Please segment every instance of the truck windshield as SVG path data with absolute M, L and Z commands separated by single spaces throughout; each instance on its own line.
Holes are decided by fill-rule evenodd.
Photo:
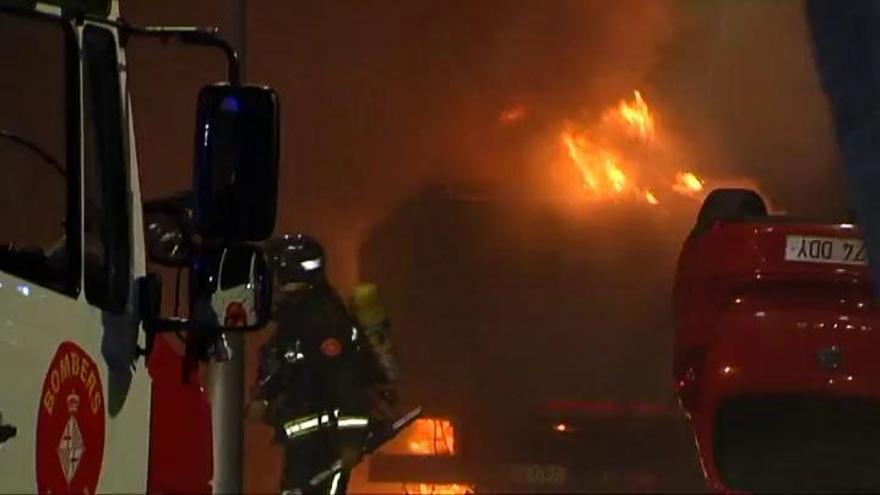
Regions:
M 75 204 L 75 176 L 69 182 L 65 172 L 74 161 L 68 158 L 75 155 L 76 141 L 69 139 L 68 134 L 74 128 L 68 120 L 68 106 L 76 100 L 68 96 L 75 83 L 69 79 L 67 57 L 72 42 L 64 25 L 39 18 L 23 17 L 0 14 L 0 70 L 4 75 L 0 84 L 0 140 L 0 269 L 61 292 L 74 293 L 78 284 L 76 242 L 67 235 L 66 228 L 75 224 L 77 209 L 68 207 Z
M 63 165 L 47 151 L 37 144 L 30 141 L 25 138 L 10 131 L 0 129 L 0 139 L 8 140 L 30 150 L 39 156 L 47 164 L 57 171 L 62 178 L 66 177 L 66 171 Z

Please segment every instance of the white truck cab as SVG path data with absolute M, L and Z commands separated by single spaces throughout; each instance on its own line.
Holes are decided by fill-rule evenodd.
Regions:
M 155 333 L 171 328 L 198 336 L 189 341 L 209 343 L 224 331 L 232 331 L 217 310 L 201 311 L 199 321 L 163 319 L 158 313 L 161 287 L 147 272 L 147 260 L 190 266 L 204 277 L 190 303 L 210 308 L 214 294 L 229 296 L 211 284 L 233 257 L 223 256 L 227 249 L 253 249 L 243 270 L 250 276 L 234 294 L 254 314 L 232 326 L 259 328 L 264 322 L 262 273 L 255 273 L 252 259 L 260 253 L 245 243 L 267 238 L 274 226 L 278 155 L 277 102 L 271 89 L 238 85 L 234 52 L 211 32 L 189 28 L 138 28 L 121 23 L 116 0 L 51 1 L 0 0 L 0 195 L 0 493 L 144 493 L 147 489 L 151 431 L 151 382 L 144 359 Z M 225 47 L 230 61 L 230 82 L 205 87 L 200 95 L 195 137 L 194 182 L 189 204 L 200 243 L 194 244 L 183 226 L 172 222 L 172 233 L 161 230 L 147 243 L 140 191 L 132 111 L 126 80 L 125 38 L 138 35 L 167 37 L 181 42 Z

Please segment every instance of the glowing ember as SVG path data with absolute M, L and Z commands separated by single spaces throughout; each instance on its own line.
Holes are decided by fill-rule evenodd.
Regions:
M 417 420 L 390 442 L 383 446 L 380 452 L 385 455 L 396 456 L 450 456 L 455 455 L 455 433 L 454 424 L 448 419 L 427 417 Z M 462 495 L 476 493 L 473 485 L 464 482 L 439 484 L 416 481 L 410 476 L 407 481 L 390 482 L 384 481 L 375 485 L 381 491 L 363 490 L 364 493 L 400 493 L 401 487 L 404 494 L 423 495 Z
M 564 423 L 558 423 L 554 425 L 554 430 L 561 433 L 568 431 L 568 426 Z
M 702 182 L 695 174 L 688 172 L 677 174 L 672 188 L 677 192 L 684 194 L 688 194 L 702 191 L 704 187 Z
M 429 418 L 421 418 L 416 421 L 396 438 L 384 447 L 382 452 L 388 454 L 430 456 L 446 456 L 455 454 L 455 431 L 453 423 L 447 419 Z
M 475 490 L 473 486 L 465 484 L 450 484 L 444 485 L 419 483 L 420 484 L 406 484 L 404 488 L 406 494 L 421 495 L 459 495 L 474 494 Z
M 649 191 L 645 191 L 645 199 L 649 204 L 653 205 L 657 205 L 660 203 L 659 202 L 654 194 Z
M 498 121 L 502 124 L 512 124 L 521 121 L 526 115 L 526 110 L 524 106 L 520 105 L 516 105 L 504 110 L 500 115 Z

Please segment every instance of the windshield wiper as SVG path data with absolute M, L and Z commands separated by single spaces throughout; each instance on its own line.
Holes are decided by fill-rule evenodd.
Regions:
M 66 178 L 66 171 L 60 163 L 39 145 L 25 138 L 7 130 L 0 129 L 0 138 L 4 138 L 14 142 L 23 146 L 35 153 L 54 168 L 61 176 Z

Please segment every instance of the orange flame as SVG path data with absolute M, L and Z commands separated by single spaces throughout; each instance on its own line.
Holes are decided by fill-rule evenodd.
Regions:
M 647 104 L 644 100 L 640 92 L 636 90 L 634 93 L 634 98 L 631 102 L 626 100 L 620 101 L 616 110 L 616 115 L 619 116 L 638 137 L 643 140 L 651 140 L 655 137 L 654 117 Z
M 627 177 L 617 164 L 621 160 L 611 151 L 599 148 L 591 143 L 583 136 L 576 137 L 573 133 L 568 132 L 563 134 L 563 141 L 568 151 L 569 157 L 581 173 L 584 187 L 588 188 L 597 194 L 602 195 L 606 193 L 622 193 L 627 184 Z
M 609 183 L 615 192 L 618 193 L 622 192 L 626 185 L 627 181 L 626 175 L 618 168 L 613 160 L 608 160 L 606 156 L 605 169 Z
M 601 125 L 592 127 L 587 131 L 577 131 L 571 126 L 561 134 L 561 140 L 569 160 L 580 173 L 582 184 L 594 199 L 603 199 L 628 197 L 653 206 L 660 204 L 655 187 L 648 188 L 641 184 L 638 172 L 648 172 L 639 162 L 626 158 L 633 148 L 643 149 L 653 154 L 660 143 L 656 142 L 657 133 L 654 113 L 639 91 L 634 91 L 632 99 L 623 99 L 603 114 Z M 692 172 L 679 172 L 668 182 L 659 184 L 671 191 L 688 196 L 695 196 L 703 191 L 705 182 Z
M 391 441 L 382 447 L 381 453 L 390 456 L 452 456 L 456 454 L 455 433 L 454 423 L 448 419 L 426 417 L 418 419 Z M 434 495 L 463 495 L 475 493 L 475 487 L 465 482 L 459 482 L 455 483 L 450 480 L 443 484 L 432 483 L 427 480 L 423 482 L 411 477 L 407 481 L 402 480 L 394 482 L 386 481 L 373 483 L 368 481 L 356 486 L 352 491 L 361 491 L 365 493 L 401 493 L 401 488 L 403 494 Z
M 704 187 L 703 182 L 694 174 L 690 172 L 677 173 L 673 186 L 673 190 L 682 194 L 687 194 L 696 193 L 702 191 Z
M 383 453 L 399 455 L 436 456 L 450 456 L 456 454 L 455 429 L 453 424 L 449 419 L 431 418 L 420 418 L 383 448 Z

